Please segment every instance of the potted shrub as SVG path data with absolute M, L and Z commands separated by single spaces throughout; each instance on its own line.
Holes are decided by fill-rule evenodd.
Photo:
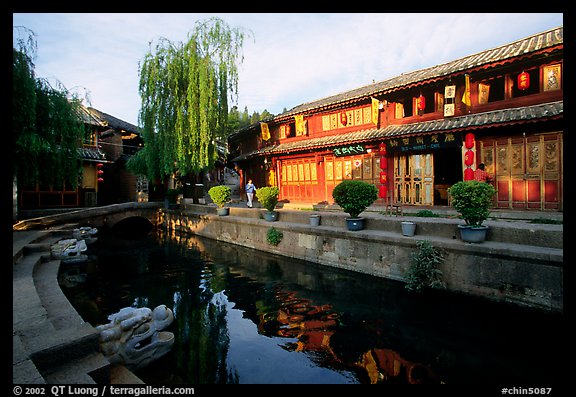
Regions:
M 466 225 L 458 225 L 462 240 L 468 242 L 481 242 L 485 240 L 486 234 L 488 227 L 482 224 L 488 218 L 496 191 L 494 187 L 489 183 L 476 181 L 460 181 L 453 185 L 448 190 L 450 196 L 451 204 L 460 214 Z
M 261 205 L 267 210 L 264 214 L 264 218 L 268 221 L 276 221 L 278 218 L 278 212 L 274 210 L 278 202 L 279 188 L 275 186 L 270 187 L 264 187 L 256 189 L 256 196 Z
M 208 193 L 213 202 L 217 205 L 217 212 L 219 216 L 224 216 L 229 214 L 229 208 L 225 207 L 225 204 L 229 202 L 231 198 L 231 190 L 229 186 L 223 185 L 217 185 L 209 189 Z
M 356 180 L 345 180 L 335 186 L 332 193 L 335 203 L 339 205 L 350 217 L 346 218 L 346 222 L 348 230 L 360 230 L 364 228 L 365 218 L 358 216 L 369 207 L 378 197 L 378 193 L 377 189 L 374 185 L 364 181 Z

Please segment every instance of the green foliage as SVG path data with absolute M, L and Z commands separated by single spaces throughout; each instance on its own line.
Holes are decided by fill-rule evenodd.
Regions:
M 261 205 L 270 212 L 274 211 L 275 208 L 278 202 L 279 188 L 275 186 L 271 187 L 264 187 L 256 189 L 256 196 Z
M 415 215 L 415 216 L 420 217 L 439 217 L 439 215 L 430 210 L 426 210 L 426 209 L 424 210 L 419 210 Z
M 208 193 L 213 202 L 219 207 L 223 208 L 226 203 L 230 201 L 231 197 L 231 187 L 224 185 L 216 185 L 209 189 Z
M 536 218 L 531 220 L 530 219 L 530 223 L 537 224 L 563 224 L 563 221 L 559 220 L 550 219 L 542 218 Z
M 490 183 L 475 181 L 460 181 L 450 187 L 448 191 L 451 197 L 451 205 L 460 213 L 466 224 L 475 227 L 481 226 L 483 222 L 487 219 L 490 213 L 489 209 L 493 203 L 493 199 L 496 193 L 495 189 Z
M 80 117 L 81 101 L 61 86 L 56 90 L 46 80 L 35 77 L 33 59 L 36 49 L 36 44 L 33 31 L 25 30 L 29 39 L 18 38 L 13 49 L 13 93 L 12 98 L 13 174 L 21 185 L 33 185 L 38 183 L 58 189 L 62 188 L 64 183 L 73 188 L 76 188 L 81 172 L 81 155 L 78 149 L 85 134 L 85 129 Z
M 211 18 L 206 21 L 198 22 L 186 43 L 174 43 L 165 38 L 159 39 L 154 49 L 146 54 L 139 68 L 139 91 L 142 102 L 139 118 L 145 144 L 135 157 L 144 157 L 145 167 L 139 158 L 129 164 L 131 170 L 145 170 L 149 179 L 162 178 L 175 173 L 185 175 L 213 168 L 218 155 L 216 145 L 225 146 L 228 111 L 228 94 L 236 99 L 238 82 L 238 64 L 242 59 L 240 53 L 245 35 L 238 29 L 232 29 L 220 18 Z
M 377 189 L 374 185 L 364 181 L 356 180 L 345 180 L 335 186 L 332 195 L 335 201 L 345 212 L 349 214 L 351 218 L 356 218 L 378 198 L 378 193 Z
M 267 230 L 267 242 L 272 245 L 276 246 L 280 243 L 283 238 L 283 233 L 275 228 L 272 227 Z
M 444 258 L 442 253 L 432 245 L 430 241 L 422 240 L 416 242 L 417 251 L 410 254 L 410 266 L 405 276 L 407 283 L 404 287 L 410 291 L 421 292 L 425 287 L 436 288 L 443 288 L 444 284 L 441 279 L 443 274 L 437 267 L 443 262 Z

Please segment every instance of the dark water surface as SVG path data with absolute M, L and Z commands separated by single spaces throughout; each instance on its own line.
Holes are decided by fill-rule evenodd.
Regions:
M 439 291 L 416 294 L 407 292 L 402 283 L 322 266 L 194 236 L 156 232 L 141 240 L 123 240 L 103 236 L 89 249 L 94 259 L 80 266 L 63 265 L 60 278 L 63 290 L 84 319 L 94 325 L 108 323 L 107 316 L 129 306 L 153 308 L 163 303 L 173 310 L 175 319 L 167 330 L 176 336 L 172 351 L 136 374 L 148 384 L 233 384 L 307 384 L 374 383 L 397 384 L 424 383 L 552 386 L 559 383 L 562 361 L 558 360 L 564 344 L 561 335 L 561 316 Z M 79 272 L 82 277 L 65 277 Z

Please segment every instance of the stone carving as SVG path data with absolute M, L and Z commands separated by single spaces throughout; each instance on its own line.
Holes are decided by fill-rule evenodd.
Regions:
M 77 240 L 83 240 L 89 245 L 97 241 L 98 238 L 96 236 L 98 232 L 98 228 L 86 227 L 81 227 L 73 230 L 73 237 Z
M 87 255 L 83 254 L 87 249 L 87 246 L 85 240 L 78 240 L 74 238 L 70 239 L 66 239 L 60 240 L 56 243 L 51 246 L 51 254 L 52 258 L 61 260 L 65 262 L 75 262 L 84 261 L 88 259 Z
M 122 309 L 117 313 L 108 316 L 109 323 L 95 327 L 99 332 L 100 348 L 102 352 L 112 364 L 122 364 L 132 370 L 143 368 L 167 353 L 172 349 L 174 342 L 174 334 L 163 330 L 171 324 L 174 318 L 172 311 L 164 305 L 159 305 L 153 310 L 146 308 L 137 308 L 127 307 Z

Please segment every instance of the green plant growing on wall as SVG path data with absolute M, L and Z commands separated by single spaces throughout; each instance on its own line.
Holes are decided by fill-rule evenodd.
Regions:
M 283 233 L 277 229 L 273 227 L 272 227 L 268 229 L 267 234 L 267 242 L 272 245 L 277 246 L 281 241 L 283 237 Z
M 417 250 L 410 255 L 410 266 L 405 275 L 407 283 L 405 286 L 409 291 L 420 292 L 427 287 L 434 288 L 444 288 L 445 286 L 442 280 L 442 272 L 437 268 L 444 260 L 444 256 L 438 249 L 434 247 L 430 241 L 424 240 L 420 240 L 416 242 Z

